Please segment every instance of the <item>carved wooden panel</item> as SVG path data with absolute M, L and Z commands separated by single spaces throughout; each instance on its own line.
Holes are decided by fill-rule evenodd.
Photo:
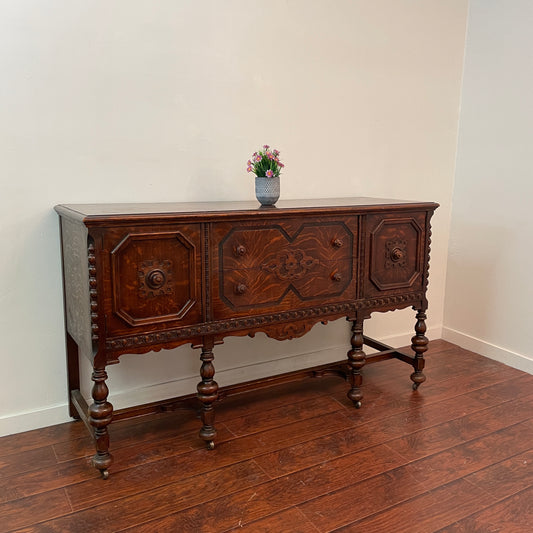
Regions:
M 369 215 L 367 220 L 368 272 L 368 278 L 365 288 L 365 295 L 370 295 L 402 291 L 422 290 L 423 278 L 423 269 L 425 234 L 425 213 L 416 213 L 401 215 Z
M 68 331 L 77 343 L 82 353 L 88 357 L 92 357 L 92 317 L 90 289 L 89 266 L 88 233 L 85 227 L 69 219 L 63 218 L 61 222 L 63 254 L 64 258 L 63 265 L 63 274 L 64 278 L 66 322 Z
M 214 317 L 226 317 L 245 312 L 264 312 L 271 308 L 286 305 L 296 309 L 309 306 L 323 297 L 334 301 L 355 298 L 354 269 L 354 247 L 356 228 L 355 216 L 348 221 L 324 219 L 319 221 L 277 220 L 271 223 L 218 225 L 215 231 L 215 242 L 219 274 L 217 286 L 213 286 L 214 296 Z
M 199 226 L 170 229 L 166 231 L 148 231 L 142 227 L 132 227 L 110 246 L 110 278 L 112 299 L 111 306 L 113 319 L 109 321 L 110 330 L 124 329 L 126 325 L 131 327 L 150 326 L 164 322 L 186 324 L 195 323 L 201 319 L 200 306 L 200 237 Z

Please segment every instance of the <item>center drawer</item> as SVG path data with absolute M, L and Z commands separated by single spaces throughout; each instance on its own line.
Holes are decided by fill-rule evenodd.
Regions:
M 354 251 L 356 219 L 352 216 L 349 220 L 329 219 L 306 221 L 291 219 L 254 224 L 250 223 L 243 224 L 225 223 L 217 224 L 213 232 L 214 240 L 216 282 L 213 287 L 213 310 L 215 319 L 268 312 L 309 307 L 325 302 L 333 302 L 355 298 Z

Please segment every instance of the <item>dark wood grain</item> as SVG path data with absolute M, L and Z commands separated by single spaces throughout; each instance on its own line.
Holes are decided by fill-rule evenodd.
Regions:
M 414 477 L 423 483 L 427 489 L 430 489 L 468 475 L 480 469 L 530 449 L 533 438 L 533 419 L 529 418 L 528 420 L 476 439 L 424 458 L 408 465 L 409 469 Z
M 62 532 L 69 531 L 118 531 L 134 523 L 144 523 L 160 516 L 177 512 L 203 503 L 213 498 L 238 492 L 266 481 L 269 477 L 252 461 L 244 461 L 231 466 L 180 480 L 179 469 L 174 472 L 174 481 L 168 482 L 170 478 L 166 476 L 162 486 L 121 498 L 119 506 L 114 501 L 100 505 L 98 514 L 91 508 L 67 515 L 46 525 L 46 530 Z M 141 477 L 136 479 L 130 478 L 127 482 L 138 487 L 142 484 Z M 34 530 L 39 531 L 39 525 Z
M 508 459 L 485 468 L 465 477 L 468 482 L 481 488 L 492 494 L 497 494 L 501 498 L 510 496 L 529 487 L 533 481 L 533 450 L 529 450 L 523 453 L 520 453 Z
M 255 521 L 247 525 L 239 525 L 231 531 L 247 533 L 270 533 L 274 532 L 279 533 L 314 533 L 320 531 L 303 514 L 297 507 L 278 513 L 261 520 Z
M 533 478 L 533 443 L 532 377 L 442 341 L 431 343 L 432 386 L 414 393 L 404 384 L 404 366 L 399 360 L 367 367 L 366 409 L 354 411 L 348 398 L 337 399 L 345 389 L 345 382 L 331 377 L 306 382 L 286 383 L 229 397 L 220 407 L 219 447 L 209 453 L 194 437 L 198 420 L 195 411 L 180 410 L 118 421 L 113 426 L 113 452 L 117 458 L 110 480 L 97 479 L 87 466 L 93 451 L 81 421 L 0 438 L 0 528 L 0 532 L 87 531 L 261 531 L 300 532 L 333 531 L 499 532 L 530 531 Z M 469 364 L 469 373 L 453 375 L 454 364 Z
M 474 487 L 464 480 L 460 479 L 422 495 L 392 506 L 384 510 L 335 530 L 338 533 L 381 533 L 389 531 L 411 533 L 415 530 L 418 533 L 432 533 L 441 526 L 468 515 L 481 507 L 487 507 L 495 503 L 496 499 L 481 488 Z
M 10 531 L 68 514 L 72 511 L 70 504 L 63 488 L 58 489 L 14 501 L 7 504 L 0 504 L 0 531 Z
M 347 486 L 360 487 L 370 500 L 371 495 L 380 489 L 388 493 L 394 483 L 398 490 L 407 495 L 415 492 L 416 481 L 407 473 L 403 476 L 378 475 L 378 481 L 374 476 L 379 472 L 391 469 L 402 461 L 387 447 L 383 446 L 356 453 L 357 458 L 345 457 L 295 473 L 211 502 L 153 522 L 143 527 L 148 531 L 224 531 L 258 519 L 262 516 L 275 513 Z M 312 523 L 317 524 L 316 517 L 306 514 Z M 216 522 L 212 522 L 211 516 L 217 516 Z
M 476 533 L 495 532 L 530 533 L 533 522 L 533 486 L 520 492 L 486 509 L 461 520 L 454 524 L 443 528 L 439 531 L 450 533 Z

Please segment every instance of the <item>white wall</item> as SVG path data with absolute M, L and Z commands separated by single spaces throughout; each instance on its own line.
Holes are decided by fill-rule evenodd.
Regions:
M 533 4 L 530 0 L 494 1 L 472 0 L 470 6 L 455 186 L 446 294 L 444 338 L 516 367 L 533 373 L 533 329 L 531 323 L 531 303 L 533 299 L 533 220 L 531 216 L 531 199 L 533 195 L 533 31 Z
M 282 178 L 283 198 L 360 195 L 437 201 L 443 204 L 434 217 L 429 322 L 431 336 L 440 337 L 443 315 L 445 272 L 466 17 L 466 0 L 293 0 L 160 1 L 0 0 L 0 169 L 2 208 L 0 216 L 0 314 L 2 381 L 0 435 L 67 420 L 58 224 L 53 205 L 66 202 L 253 199 L 253 182 L 244 167 L 249 154 L 266 142 L 280 149 L 287 169 Z M 264 338 L 230 338 L 216 352 L 217 378 L 223 384 L 242 379 L 244 373 L 231 368 L 276 358 L 276 362 L 246 368 L 248 378 L 345 356 L 349 339 L 347 323 L 343 321 L 315 328 L 307 337 L 282 343 Z M 195 391 L 199 366 L 197 352 L 186 348 L 144 356 L 124 356 L 122 364 L 109 368 L 111 399 L 117 407 Z M 367 329 L 372 336 L 408 344 L 414 320 L 412 311 L 406 310 L 372 318 Z

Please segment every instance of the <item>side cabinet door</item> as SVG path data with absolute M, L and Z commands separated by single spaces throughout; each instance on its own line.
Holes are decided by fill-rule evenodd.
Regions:
M 369 215 L 366 220 L 367 276 L 364 292 L 365 297 L 371 297 L 390 294 L 400 294 L 424 291 L 424 275 L 426 232 L 426 212 L 419 213 L 404 213 L 377 215 Z
M 184 326 L 201 322 L 202 315 L 201 302 L 201 253 L 200 226 L 195 224 L 148 227 L 113 228 L 106 231 L 104 238 L 104 245 L 106 250 L 107 292 L 111 297 L 106 306 L 107 335 L 143 332 L 161 328 L 162 322 L 169 327 Z

